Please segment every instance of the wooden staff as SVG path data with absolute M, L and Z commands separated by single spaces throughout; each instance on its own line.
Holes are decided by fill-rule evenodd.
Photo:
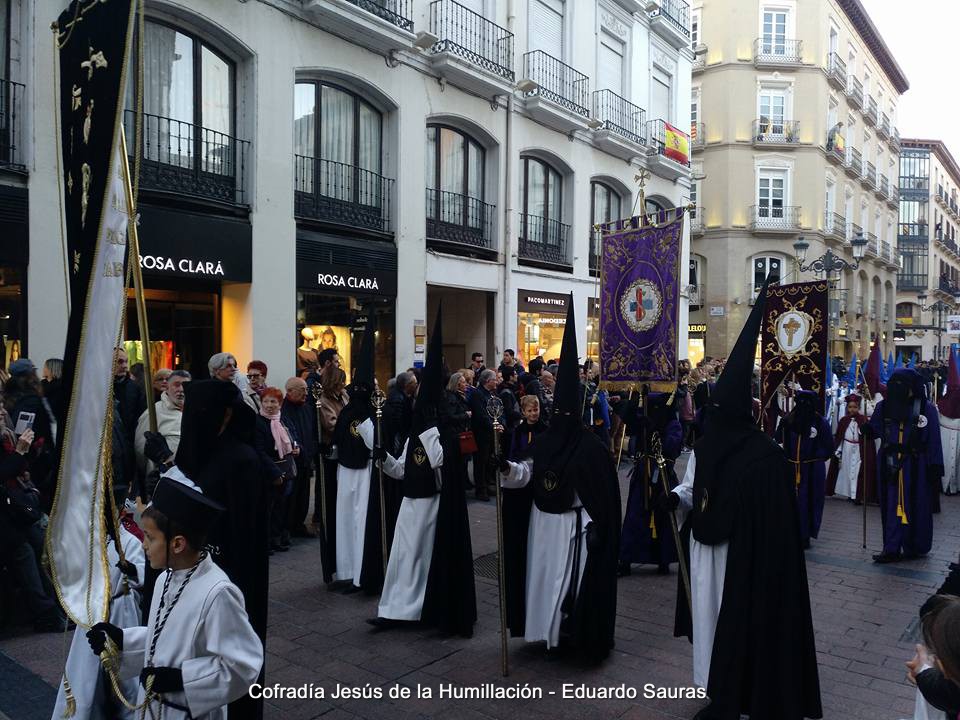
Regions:
M 382 463 L 378 463 L 380 512 L 381 538 L 384 577 L 386 577 L 389 549 L 387 544 L 386 513 Z M 382 449 L 382 416 L 387 396 L 377 387 L 371 398 L 371 402 L 375 410 L 376 426 L 376 446 Z
M 496 499 L 497 531 L 498 563 L 498 576 L 499 606 L 501 637 L 501 669 L 503 678 L 509 675 L 509 669 L 507 646 L 507 631 L 505 585 L 505 570 L 503 532 L 502 503 L 502 492 L 498 476 L 495 483 Z M 495 396 L 491 396 L 486 405 L 486 411 L 492 422 L 493 426 L 494 456 L 500 458 L 500 445 L 498 429 L 499 421 L 503 414 L 503 402 Z M 478 482 L 486 481 L 483 477 Z
M 692 595 L 689 574 L 685 554 L 682 547 L 675 511 L 668 511 L 678 559 L 678 566 L 688 602 L 688 607 L 692 615 Z M 669 496 L 671 489 L 668 481 L 666 463 L 662 453 L 662 444 L 659 435 L 655 434 L 653 441 L 653 451 L 655 460 L 657 464 L 663 490 L 665 497 Z
M 140 259 L 136 209 L 130 179 L 129 164 L 124 129 L 121 123 L 120 132 L 121 158 L 123 179 L 128 217 L 128 230 L 129 260 L 133 277 L 138 323 L 142 348 L 149 428 L 151 432 L 157 432 L 157 417 L 153 394 L 149 333 Z
M 322 406 L 323 388 L 321 383 L 318 379 L 312 387 L 311 392 L 315 401 L 318 447 L 318 457 L 317 470 L 320 488 L 321 518 L 321 530 L 326 549 L 329 540 L 327 533 L 327 506 L 324 459 L 320 448 L 322 444 Z

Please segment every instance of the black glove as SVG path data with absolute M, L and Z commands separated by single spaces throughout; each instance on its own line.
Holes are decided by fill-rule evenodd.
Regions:
M 372 451 L 372 458 L 374 462 L 381 462 L 386 459 L 388 454 L 385 448 L 381 447 L 375 447 Z
M 94 624 L 86 634 L 89 644 L 93 652 L 99 656 L 105 648 L 107 638 L 112 640 L 120 651 L 123 647 L 123 632 L 121 628 L 106 622 L 101 622 Z
M 669 493 L 660 495 L 656 501 L 656 509 L 662 512 L 673 512 L 680 506 L 680 497 L 675 493 L 671 492 Z
M 596 522 L 591 521 L 586 527 L 586 543 L 588 551 L 595 552 L 602 549 L 604 545 L 604 539 Z
M 495 466 L 500 473 L 507 473 L 510 469 L 510 465 L 506 458 L 501 455 L 493 455 L 490 460 L 491 464 Z
M 161 667 L 144 667 L 140 674 L 140 684 L 147 688 L 148 679 L 152 676 L 153 680 L 150 690 L 157 693 L 165 693 L 183 690 L 183 683 L 182 672 L 179 668 Z
M 121 559 L 116 563 L 116 567 L 131 581 L 135 583 L 139 581 L 137 566 L 125 559 Z
M 170 449 L 165 438 L 159 433 L 148 431 L 144 431 L 145 440 L 144 451 L 144 455 L 155 464 L 160 465 L 173 457 L 173 453 Z

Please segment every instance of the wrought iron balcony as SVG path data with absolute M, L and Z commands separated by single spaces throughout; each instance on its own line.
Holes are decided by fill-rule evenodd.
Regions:
M 800 206 L 785 206 L 755 205 L 750 207 L 750 214 L 749 231 L 756 233 L 768 233 L 793 232 L 799 229 Z
M 890 145 L 891 149 L 898 153 L 901 151 L 901 140 L 899 130 L 895 127 L 891 125 L 891 129 L 889 138 L 888 143 Z
M 691 124 L 691 145 L 693 149 L 701 149 L 706 145 L 705 134 L 705 123 L 701 122 L 696 122 Z
M 838 132 L 828 136 L 826 144 L 827 160 L 835 164 L 842 165 L 846 162 L 846 147 L 845 138 Z
M 426 188 L 426 231 L 428 244 L 451 244 L 450 249 L 463 251 L 473 249 L 493 250 L 492 238 L 493 218 L 495 206 L 474 197 L 430 188 Z M 440 243 L 431 243 L 434 239 Z
M 705 231 L 705 209 L 701 206 L 697 206 L 689 211 L 688 215 L 690 224 L 690 232 L 692 236 L 702 236 Z
M 875 165 L 870 161 L 865 160 L 862 165 L 861 181 L 864 185 L 870 188 L 876 188 L 877 184 L 877 173 Z
M 882 173 L 878 173 L 878 186 L 877 191 L 882 199 L 886 198 L 889 192 L 889 182 L 887 176 Z
M 880 243 L 880 255 L 882 259 L 888 262 L 891 262 L 893 258 L 891 244 L 888 240 L 881 240 Z
M 433 53 L 449 52 L 465 59 L 477 66 L 511 82 L 515 80 L 514 63 L 514 35 L 476 12 L 452 0 L 434 0 L 430 7 L 430 31 L 440 39 L 432 48 Z
M 346 0 L 346 1 L 402 29 L 413 32 L 414 24 L 412 18 L 412 0 Z
M 648 143 L 657 150 L 657 154 L 679 164 L 686 166 L 691 164 L 688 156 L 686 162 L 682 162 L 679 157 L 674 155 L 674 148 L 668 147 L 666 140 L 666 127 L 667 123 L 661 119 L 651 120 L 647 125 L 648 131 Z M 675 130 L 681 135 L 685 135 L 681 130 Z
M 862 230 L 860 226 L 852 221 L 848 221 L 846 226 L 846 230 L 845 241 L 850 244 L 854 238 L 858 237 Z
M 891 130 L 889 117 L 885 112 L 881 112 L 877 126 L 877 135 L 884 138 L 888 138 Z
M 898 226 L 898 239 L 912 241 L 928 241 L 929 235 L 929 225 L 925 222 L 900 222 Z
M 394 180 L 356 166 L 307 156 L 295 155 L 295 213 L 297 217 L 311 219 L 332 224 L 386 233 L 391 231 L 391 200 L 394 184 Z
M 943 184 L 938 184 L 936 188 L 935 196 L 935 200 L 939 203 L 945 207 L 946 205 L 946 200 L 947 196 L 942 185 Z
M 843 215 L 829 210 L 825 211 L 824 222 L 824 233 L 828 236 L 842 241 L 845 239 L 846 227 L 846 221 Z
M 706 304 L 706 284 L 698 284 L 691 286 L 689 293 L 689 309 L 694 311 L 699 309 Z
M 948 202 L 948 206 L 953 215 L 957 215 L 958 211 L 958 207 L 955 197 L 951 196 Z
M 754 45 L 754 63 L 756 67 L 767 66 L 793 66 L 800 65 L 802 61 L 802 41 L 776 37 L 756 38 Z
M 872 95 L 866 95 L 863 107 L 863 113 L 866 124 L 875 126 L 879 123 L 878 108 L 876 101 Z
M 569 225 L 555 220 L 534 215 L 520 213 L 519 251 L 518 255 L 520 262 L 537 263 L 561 266 L 565 269 L 569 269 L 571 265 L 568 250 Z
M 875 257 L 879 256 L 879 249 L 877 236 L 874 232 L 865 231 L 862 236 L 867 240 L 867 244 L 865 250 L 866 255 Z
M 863 86 L 860 80 L 851 73 L 848 77 L 846 92 L 848 99 L 858 108 L 862 107 L 864 99 L 864 95 Z
M 847 146 L 846 151 L 846 155 L 844 169 L 850 177 L 857 178 L 859 177 L 862 169 L 862 156 L 858 149 L 851 146 Z
M 25 88 L 23 84 L 0 78 L 0 168 L 9 168 L 19 170 L 25 170 L 25 164 L 21 144 L 22 126 L 22 115 L 21 106 Z
M 841 90 L 845 90 L 847 81 L 847 68 L 846 64 L 836 52 L 832 52 L 827 55 L 826 64 L 824 70 L 830 83 Z
M 602 123 L 601 130 L 607 130 L 641 146 L 645 144 L 644 136 L 646 124 L 644 110 L 608 89 L 593 92 L 593 115 L 595 119 Z
M 899 204 L 900 196 L 899 188 L 891 182 L 888 189 L 887 202 L 895 207 Z
M 175 194 L 239 205 L 247 204 L 245 193 L 245 172 L 250 143 L 220 132 L 189 123 L 151 114 L 143 114 L 142 151 L 140 166 L 140 189 Z M 134 156 L 135 113 L 128 109 L 124 114 L 125 133 L 128 140 L 128 152 Z
M 650 11 L 649 15 L 652 19 L 657 18 L 663 18 L 678 32 L 687 39 L 690 35 L 689 24 L 689 4 L 683 0 L 657 0 L 657 7 Z
M 769 118 L 761 118 L 753 121 L 753 141 L 754 145 L 764 144 L 772 144 L 780 146 L 788 145 L 795 145 L 799 143 L 799 121 L 778 120 Z
M 589 77 L 542 51 L 538 50 L 529 52 L 524 55 L 524 77 L 533 81 L 537 87 L 526 93 L 527 97 L 538 96 L 548 100 L 574 113 L 587 117 L 589 116 Z
M 937 289 L 943 292 L 953 296 L 960 294 L 960 286 L 948 277 L 941 275 L 939 278 Z

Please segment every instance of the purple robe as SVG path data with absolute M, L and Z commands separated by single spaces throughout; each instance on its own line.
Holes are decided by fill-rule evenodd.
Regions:
M 662 482 L 658 474 L 654 480 L 656 464 L 652 458 L 641 458 L 632 469 L 626 512 L 622 528 L 619 562 L 623 563 L 656 564 L 662 566 L 677 562 L 677 553 L 668 514 L 654 509 L 656 501 L 663 492 Z M 667 461 L 668 483 L 671 488 L 677 484 L 672 469 L 673 461 L 681 454 L 683 433 L 681 423 L 675 418 L 670 420 L 659 434 L 661 439 L 663 456 Z M 642 445 L 642 438 L 637 436 L 638 450 Z M 653 521 L 651 528 L 651 513 Z
M 813 423 L 812 429 L 815 433 L 809 430 L 801 435 L 789 427 L 788 422 L 782 422 L 778 428 L 777 433 L 781 441 L 795 480 L 797 491 L 797 505 L 799 514 L 801 538 L 806 546 L 811 538 L 817 538 L 822 520 L 825 498 L 826 463 L 833 455 L 833 434 L 828 420 L 818 415 Z
M 942 473 L 943 461 L 938 412 L 935 405 L 927 401 L 920 416 L 912 422 L 899 422 L 892 419 L 884 421 L 884 401 L 879 402 L 868 425 L 874 437 L 881 438 L 876 467 L 883 531 L 883 554 L 902 554 L 909 557 L 926 554 L 931 550 L 933 531 L 931 493 L 929 473 Z M 897 445 L 904 446 L 905 452 L 897 453 Z M 893 464 L 893 471 L 888 465 L 888 457 Z

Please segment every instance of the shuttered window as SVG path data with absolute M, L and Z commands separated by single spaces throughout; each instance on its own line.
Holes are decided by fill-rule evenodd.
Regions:
M 540 50 L 558 59 L 563 59 L 564 45 L 563 40 L 564 6 L 563 0 L 530 0 L 530 7 L 529 27 L 530 39 L 529 46 L 532 51 Z
M 598 83 L 597 88 L 601 90 L 608 89 L 619 95 L 623 96 L 623 75 L 624 43 L 612 37 L 605 33 L 601 33 L 601 40 L 599 48 L 598 77 Z

